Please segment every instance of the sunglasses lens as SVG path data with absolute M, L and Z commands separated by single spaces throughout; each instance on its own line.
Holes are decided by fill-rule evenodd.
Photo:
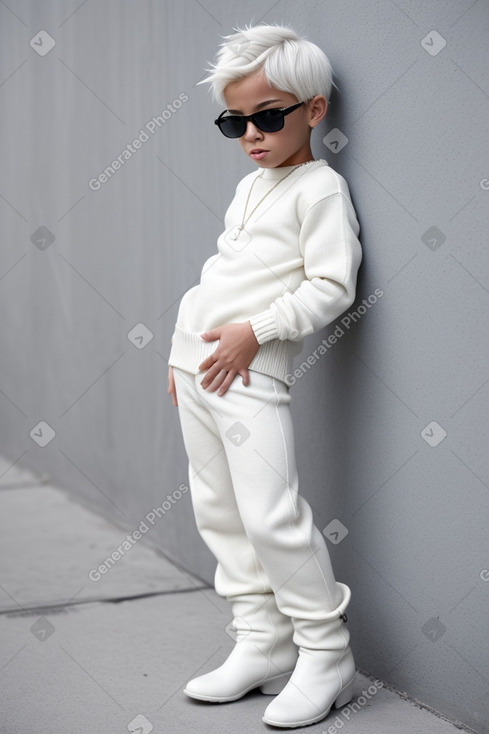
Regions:
M 281 130 L 284 126 L 284 112 L 280 109 L 276 108 L 274 109 L 264 110 L 256 113 L 251 116 L 251 120 L 256 127 L 263 132 L 275 132 Z M 238 138 L 242 136 L 246 133 L 247 121 L 245 117 L 238 115 L 229 115 L 218 118 L 217 123 L 223 135 L 229 138 Z
M 230 138 L 234 138 L 241 137 L 245 133 L 246 129 L 246 123 L 241 117 L 237 116 L 228 116 L 220 118 L 219 123 L 219 127 L 221 131 L 226 137 Z
M 255 114 L 256 123 L 258 128 L 264 132 L 275 132 L 281 130 L 284 125 L 284 117 L 283 112 L 279 109 L 270 109 Z

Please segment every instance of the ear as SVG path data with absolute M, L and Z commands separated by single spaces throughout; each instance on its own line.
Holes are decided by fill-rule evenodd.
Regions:
M 327 111 L 328 103 L 325 97 L 321 95 L 317 95 L 311 99 L 308 104 L 309 118 L 309 126 L 313 128 L 318 125 L 325 116 Z

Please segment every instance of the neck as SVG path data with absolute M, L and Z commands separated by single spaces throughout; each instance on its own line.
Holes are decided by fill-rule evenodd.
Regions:
M 277 167 L 285 167 L 289 166 L 302 164 L 313 160 L 313 156 L 311 148 L 309 142 L 307 145 L 297 151 L 279 166 Z
M 300 170 L 303 165 L 305 167 L 309 164 L 318 163 L 313 159 L 301 163 L 288 166 L 280 166 L 269 168 L 262 168 L 260 175 L 259 173 L 260 178 L 267 180 L 277 180 L 284 177 L 290 171 L 296 168 Z

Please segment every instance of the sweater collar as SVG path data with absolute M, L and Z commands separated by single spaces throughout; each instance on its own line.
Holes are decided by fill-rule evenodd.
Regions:
M 262 172 L 259 176 L 264 180 L 278 180 L 285 176 L 295 168 L 299 171 L 303 171 L 306 172 L 312 168 L 316 168 L 320 165 L 328 165 L 324 159 L 317 159 L 319 160 L 311 161 L 305 164 L 301 164 L 294 166 L 283 166 L 271 168 L 262 168 Z

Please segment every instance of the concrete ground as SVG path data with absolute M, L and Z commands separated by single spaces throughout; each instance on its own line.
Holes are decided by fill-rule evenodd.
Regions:
M 254 691 L 235 703 L 214 705 L 191 700 L 181 692 L 187 680 L 222 663 L 234 644 L 229 632 L 230 608 L 207 584 L 169 562 L 162 554 L 138 541 L 106 575 L 92 581 L 88 575 L 123 542 L 126 533 L 72 499 L 64 490 L 40 483 L 28 472 L 9 467 L 9 462 L 0 461 L 0 652 L 0 733 L 5 734 L 79 734 L 87 732 L 122 734 L 221 732 L 241 734 L 280 731 L 263 723 L 261 717 L 270 698 Z M 293 731 L 317 734 L 394 734 L 454 734 L 461 729 L 359 673 L 352 705 L 334 712 L 318 724 Z

